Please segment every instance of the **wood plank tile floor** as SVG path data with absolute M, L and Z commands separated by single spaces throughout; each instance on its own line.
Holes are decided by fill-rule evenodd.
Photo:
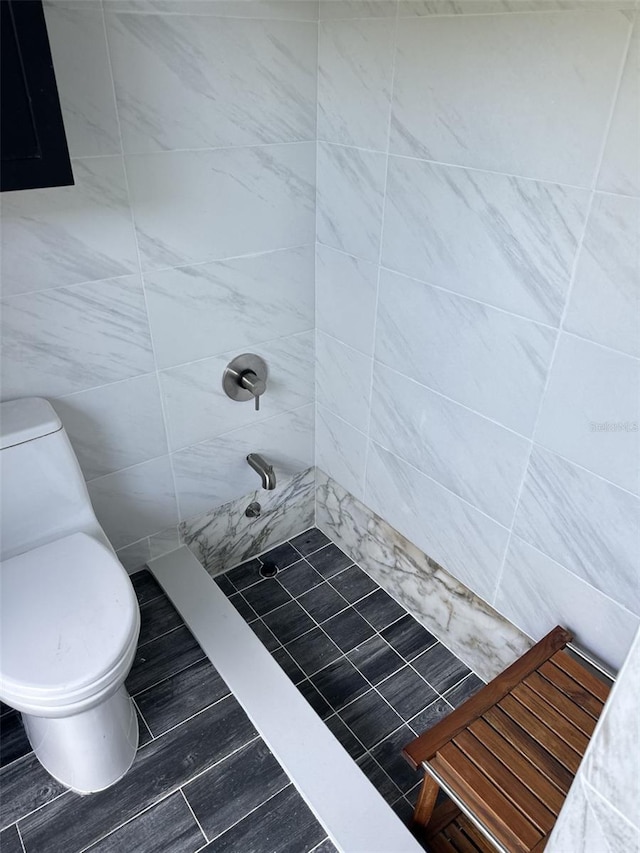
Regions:
M 421 780 L 399 754 L 403 746 L 463 702 L 484 683 L 372 580 L 369 576 L 320 531 L 314 528 L 214 579 L 286 673 L 394 810 L 409 823 Z M 278 569 L 275 577 L 263 578 L 260 572 L 264 564 Z
M 278 763 L 150 573 L 145 570 L 131 577 L 141 606 L 142 626 L 136 658 L 127 683 L 139 711 L 140 745 L 133 767 L 122 780 L 105 792 L 83 797 L 67 790 L 47 774 L 32 753 L 18 713 L 2 705 L 0 723 L 0 850 L 5 853 L 195 853 L 201 851 L 223 853 L 335 853 L 335 848 Z

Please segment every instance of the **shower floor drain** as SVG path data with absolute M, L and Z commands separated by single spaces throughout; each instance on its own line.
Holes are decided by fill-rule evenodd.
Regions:
M 277 565 L 273 562 L 267 561 L 263 563 L 259 571 L 260 575 L 265 578 L 269 578 L 273 577 L 277 574 L 278 570 Z

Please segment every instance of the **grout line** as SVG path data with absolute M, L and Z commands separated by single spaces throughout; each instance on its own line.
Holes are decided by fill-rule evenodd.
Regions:
M 54 802 L 64 797 L 73 795 L 73 793 L 70 789 L 66 788 L 61 793 L 32 810 L 21 816 L 14 822 L 16 828 L 20 833 L 19 824 L 36 813 L 46 808 Z
M 573 571 L 526 540 L 516 532 L 512 532 L 512 538 L 523 544 L 574 577 L 578 582 L 588 587 L 617 607 L 632 616 L 636 619 L 640 619 L 640 613 L 636 613 L 624 604 L 616 600 L 602 590 L 595 586 L 588 580 L 580 576 Z M 506 615 L 504 618 L 509 619 Z M 498 612 L 503 613 L 499 609 Z
M 158 686 L 173 677 L 185 671 L 195 664 L 200 662 L 206 658 L 206 656 L 203 652 L 203 656 L 191 662 L 186 666 L 185 666 L 149 685 L 139 690 L 134 694 L 130 694 L 132 698 L 136 698 L 141 694 Z
M 368 399 L 365 457 L 361 480 L 359 486 L 364 499 L 366 495 L 368 470 L 371 446 L 370 437 L 373 406 L 374 390 L 375 358 L 377 328 L 379 308 L 380 284 L 382 265 L 384 230 L 387 197 L 391 130 L 398 45 L 399 0 L 396 0 L 393 30 L 393 42 L 387 123 L 386 144 L 385 160 L 384 187 L 381 211 L 378 258 L 377 263 L 376 292 L 375 298 L 371 361 L 370 383 Z
M 556 186 L 572 190 L 591 191 L 591 186 L 575 184 L 532 176 L 522 175 L 457 163 L 431 159 L 392 151 L 389 150 L 388 156 L 403 160 L 433 165 L 446 168 L 458 169 L 471 172 L 475 172 L 540 184 Z M 387 153 L 383 150 L 318 139 L 322 144 L 345 148 L 351 148 L 368 153 L 379 154 Z
M 290 778 L 287 773 L 283 770 L 283 774 L 287 780 L 286 784 L 276 792 L 272 794 L 257 806 L 253 808 L 246 814 L 237 820 L 221 832 L 216 835 L 211 837 L 210 842 L 220 838 L 228 832 L 277 796 L 289 787 L 292 786 L 297 792 L 297 789 Z M 277 760 L 277 756 L 272 752 L 273 757 Z
M 139 649 L 143 649 L 149 644 L 160 638 L 165 637 L 169 634 L 173 633 L 183 628 L 188 628 L 185 622 L 181 622 L 181 624 L 175 626 L 155 636 L 148 640 L 143 643 L 139 643 L 137 647 Z M 158 598 L 153 600 L 157 602 Z M 144 607 L 148 606 L 145 603 Z
M 142 722 L 152 740 L 156 739 L 154 735 L 150 728 L 150 727 L 141 711 L 139 706 L 136 700 L 132 696 L 131 699 L 137 712 L 139 718 Z
M 155 382 L 160 404 L 164 434 L 166 451 L 173 490 L 173 503 L 176 525 L 180 523 L 181 517 L 176 480 L 173 461 L 170 451 L 170 440 L 169 425 L 164 396 L 160 383 L 156 345 L 150 319 L 151 315 L 149 309 L 147 293 L 143 272 L 143 268 L 136 221 L 128 173 L 126 157 L 124 153 L 124 146 L 121 121 L 112 63 L 111 48 L 103 3 L 101 3 L 101 14 L 107 59 L 119 139 L 122 156 L 122 167 L 131 223 L 136 250 L 136 254 L 146 317 L 146 326 L 149 336 L 155 373 Z
M 297 598 L 292 598 L 296 602 L 315 624 L 312 628 L 295 638 L 288 642 L 293 642 L 310 633 L 318 627 L 326 637 L 333 642 L 339 649 L 341 653 L 341 656 L 327 664 L 310 674 L 308 674 L 303 670 L 305 676 L 305 680 L 309 681 L 312 686 L 317 690 L 317 689 L 311 679 L 316 676 L 324 670 L 341 660 L 346 659 L 358 672 L 365 681 L 369 684 L 371 689 L 377 694 L 380 699 L 388 705 L 401 720 L 403 720 L 403 726 L 405 723 L 402 716 L 385 697 L 381 694 L 377 688 L 377 685 L 375 685 L 356 667 L 352 664 L 348 657 L 349 652 L 344 652 L 332 639 L 323 628 L 323 624 L 333 618 L 345 612 L 351 607 L 354 611 L 354 612 L 358 613 L 353 604 L 348 605 L 347 607 L 327 619 L 320 623 L 307 611 Z M 396 652 L 403 662 L 403 664 L 393 673 L 383 679 L 379 684 L 384 682 L 393 675 L 397 674 L 398 671 L 408 665 L 416 674 L 420 678 L 437 694 L 438 698 L 446 698 L 438 691 L 412 666 L 410 661 L 409 661 L 393 648 L 389 642 L 372 626 L 371 626 L 374 632 L 372 636 L 367 638 L 361 645 L 368 641 L 369 639 L 373 639 L 377 634 L 377 637 L 394 651 Z M 350 701 L 346 703 L 340 707 L 340 712 L 351 705 L 359 699 L 366 694 L 361 694 Z M 434 638 L 434 643 L 422 650 L 419 654 L 415 656 L 412 660 L 414 660 L 429 649 L 434 647 L 438 642 L 438 640 Z M 339 713 L 326 699 L 320 691 L 318 690 L 319 695 L 324 699 L 332 710 L 333 713 Z M 392 625 L 399 621 L 406 615 L 411 615 L 406 612 L 402 616 L 395 620 L 382 630 L 386 630 Z M 454 685 L 448 689 L 453 689 L 453 687 L 460 683 L 472 673 L 471 669 L 470 672 L 466 674 Z M 280 647 L 287 651 L 286 644 L 280 643 Z M 392 732 L 384 736 L 383 740 L 390 736 L 394 732 Z M 373 745 L 372 749 L 376 747 L 380 741 Z M 333 576 L 334 577 L 346 570 L 345 569 Z M 363 596 L 359 601 L 365 598 L 369 596 Z M 370 594 L 372 594 L 377 590 L 373 590 Z M 353 651 L 357 646 L 349 651 Z M 287 605 L 281 605 L 282 608 Z M 280 608 L 274 608 L 275 611 Z M 268 612 L 270 613 L 274 612 L 273 610 Z M 415 620 L 418 625 L 421 624 Z M 298 663 L 297 662 L 294 657 L 294 662 Z M 269 628 L 268 627 L 265 623 L 265 627 Z M 273 656 L 272 652 L 269 653 Z M 367 693 L 371 691 L 366 691 Z M 436 701 L 435 699 L 431 701 Z M 431 702 L 428 704 L 432 704 Z M 468 667 L 465 668 L 469 669 Z
M 181 796 L 199 829 L 206 843 L 210 840 L 204 830 L 185 794 L 182 786 L 178 789 Z
M 15 824 L 16 830 L 20 843 L 23 853 L 26 853 L 26 849 L 24 843 L 24 841 L 17 822 Z
M 501 584 L 515 524 L 534 449 L 537 444 L 536 438 L 543 409 L 548 390 L 561 337 L 564 331 L 564 326 L 570 305 L 578 268 L 596 195 L 597 182 L 601 169 L 621 87 L 627 58 L 630 49 L 633 33 L 634 22 L 630 21 L 626 44 L 619 64 L 618 75 L 600 147 L 599 154 L 590 188 L 590 194 L 580 239 L 577 244 L 571 269 L 567 291 L 555 341 L 535 419 L 526 466 L 517 496 L 516 502 L 503 555 L 492 595 L 488 603 L 492 604 L 496 601 Z

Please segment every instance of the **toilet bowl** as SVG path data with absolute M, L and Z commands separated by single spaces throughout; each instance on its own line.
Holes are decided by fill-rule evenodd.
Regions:
M 0 699 L 21 713 L 29 741 L 42 765 L 62 784 L 82 794 L 103 790 L 123 776 L 132 764 L 138 744 L 138 726 L 136 712 L 124 684 L 135 657 L 141 617 L 132 584 L 95 518 L 80 470 L 60 421 L 47 401 L 31 399 L 0 404 L 2 503 L 2 556 L 0 574 Z M 24 514 L 14 526 L 18 507 Z M 33 515 L 33 503 L 38 503 L 39 514 Z

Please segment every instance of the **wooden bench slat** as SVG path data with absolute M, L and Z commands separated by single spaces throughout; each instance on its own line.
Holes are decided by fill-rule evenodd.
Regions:
M 462 705 L 403 749 L 403 755 L 416 770 L 423 761 L 431 759 L 440 748 L 466 727 L 472 719 L 480 717 L 484 712 L 495 704 L 527 675 L 535 670 L 572 639 L 572 635 L 564 629 L 558 626 L 498 676 Z
M 523 752 L 517 749 L 484 719 L 480 719 L 470 725 L 469 730 L 495 755 L 510 769 L 513 773 L 556 817 L 559 813 L 565 798 L 558 788 L 539 770 Z
M 436 806 L 426 829 L 426 839 L 437 834 L 453 821 L 459 818 L 461 814 L 460 807 L 448 797 Z
M 560 690 L 545 679 L 537 671 L 527 676 L 523 683 L 529 687 L 575 726 L 588 738 L 592 735 L 596 722 L 590 715 L 583 710 Z
M 459 734 L 453 741 L 502 794 L 520 810 L 529 822 L 533 824 L 541 833 L 545 834 L 549 832 L 555 822 L 556 816 L 544 806 L 538 798 L 491 752 L 469 730 Z
M 441 748 L 430 764 L 455 791 L 462 797 L 472 813 L 477 816 L 480 822 L 491 828 L 496 838 L 515 853 L 526 853 L 541 839 L 541 834 L 503 794 L 495 788 L 477 767 L 451 742 Z
M 449 840 L 442 833 L 432 839 L 429 843 L 432 853 L 457 853 L 457 852 Z
M 455 823 L 453 823 L 447 828 L 446 833 L 454 845 L 456 850 L 460 853 L 478 853 L 477 848 L 461 830 L 459 826 Z
M 584 753 L 590 739 L 585 735 L 565 717 L 556 710 L 552 706 L 525 684 L 519 684 L 510 694 L 519 701 L 553 732 L 579 754 L 580 758 Z
M 526 731 L 555 758 L 575 776 L 582 757 L 566 743 L 546 726 L 533 714 L 512 696 L 505 696 L 498 706 L 522 728 Z
M 487 722 L 519 751 L 566 796 L 573 780 L 573 774 L 553 756 L 549 752 L 544 746 L 508 715 L 497 706 L 486 713 L 483 718 Z
M 537 672 L 566 695 L 597 721 L 603 709 L 603 703 L 565 672 L 549 660 L 538 668 Z
M 610 690 L 610 686 L 606 684 L 579 663 L 564 651 L 558 651 L 551 658 L 552 661 L 603 703 L 607 700 Z
M 461 815 L 458 821 L 461 828 L 475 845 L 479 853 L 495 853 L 495 848 L 466 815 Z

